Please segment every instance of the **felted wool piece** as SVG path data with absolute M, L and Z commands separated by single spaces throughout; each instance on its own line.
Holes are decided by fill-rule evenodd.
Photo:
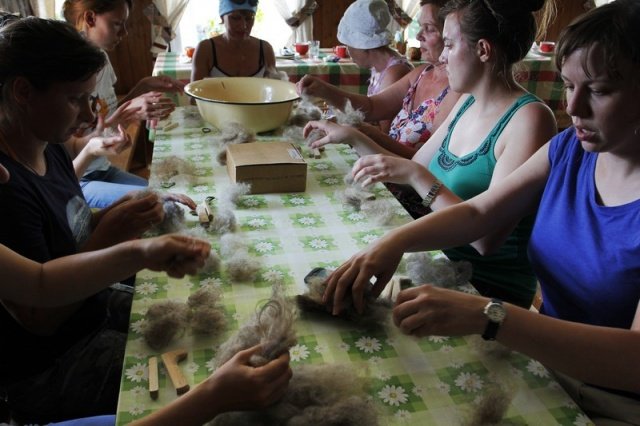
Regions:
M 326 279 L 329 272 L 320 268 L 315 268 L 305 278 L 305 282 L 307 286 L 307 290 L 304 294 L 296 296 L 296 300 L 299 310 L 303 312 L 322 314 L 332 318 L 339 318 L 347 321 L 355 325 L 360 328 L 369 329 L 384 328 L 390 319 L 392 306 L 389 299 L 375 298 L 369 294 L 365 294 L 364 312 L 360 315 L 355 309 L 350 293 L 347 294 L 343 302 L 344 310 L 336 317 L 331 314 L 333 306 L 332 301 L 325 305 L 322 301 L 322 297 L 326 287 Z
M 221 264 L 220 258 L 215 250 L 212 249 L 209 254 L 202 267 L 198 269 L 198 274 L 203 274 L 210 275 L 216 273 L 220 270 L 220 262 Z
M 468 419 L 464 424 L 467 426 L 478 426 L 495 425 L 500 424 L 510 405 L 515 392 L 500 384 L 492 382 L 483 389 L 478 401 Z
M 466 261 L 453 262 L 445 257 L 434 259 L 428 252 L 420 252 L 409 255 L 406 260 L 406 267 L 407 275 L 415 285 L 419 285 L 429 283 L 440 287 L 449 288 L 453 288 L 467 284 L 471 277 L 472 267 L 470 263 Z
M 213 217 L 209 225 L 208 230 L 209 232 L 217 234 L 223 234 L 230 233 L 235 231 L 237 227 L 237 223 L 236 218 L 234 212 L 230 209 L 221 207 L 212 212 Z
M 212 139 L 216 147 L 217 154 L 216 155 L 219 164 L 226 165 L 226 149 L 227 145 L 245 143 L 255 140 L 255 132 L 248 129 L 239 123 L 233 122 L 228 123 L 228 124 L 221 126 L 219 134 L 213 136 Z
M 386 200 L 382 199 L 383 200 L 366 200 L 362 203 L 360 208 L 363 213 L 367 215 L 368 218 L 378 225 L 387 225 L 394 219 L 396 208 Z
M 183 332 L 188 319 L 189 314 L 187 305 L 183 303 L 170 301 L 156 303 L 150 306 L 147 311 L 145 317 L 145 324 L 143 328 L 143 336 L 148 345 L 155 350 L 160 350 L 168 345 L 179 332 Z
M 175 201 L 164 201 L 163 205 L 164 215 L 164 220 L 159 224 L 154 226 L 154 231 L 160 234 L 164 234 L 178 232 L 185 228 L 185 216 L 184 211 Z

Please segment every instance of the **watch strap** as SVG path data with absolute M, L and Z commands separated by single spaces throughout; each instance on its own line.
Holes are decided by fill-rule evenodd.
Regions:
M 485 340 L 493 341 L 495 339 L 502 321 L 494 321 L 490 319 L 492 318 L 487 317 L 487 323 L 484 331 L 481 337 Z M 485 308 L 485 313 L 488 317 L 487 310 L 491 305 L 498 305 L 503 306 L 503 302 L 499 299 L 495 298 L 492 298 L 488 305 Z
M 435 180 L 429 191 L 425 197 L 423 199 L 421 203 L 423 206 L 428 208 L 430 207 L 442 186 L 443 185 L 441 181 L 437 180 Z

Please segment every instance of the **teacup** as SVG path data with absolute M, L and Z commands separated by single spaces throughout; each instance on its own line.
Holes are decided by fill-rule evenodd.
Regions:
M 333 50 L 335 55 L 341 58 L 346 58 L 347 56 L 347 46 L 343 45 L 337 45 L 339 46 L 335 46 Z
M 309 44 L 305 42 L 303 43 L 302 43 L 298 42 L 300 43 L 295 43 L 294 47 L 296 52 L 301 56 L 306 55 L 309 49 Z
M 187 57 L 192 58 L 195 50 L 195 48 L 190 46 L 188 46 L 184 48 L 184 52 Z
M 543 41 L 539 43 L 539 48 L 540 52 L 547 53 L 552 53 L 555 49 L 555 42 Z

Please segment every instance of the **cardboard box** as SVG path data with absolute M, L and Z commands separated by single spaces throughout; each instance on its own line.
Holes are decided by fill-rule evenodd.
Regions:
M 251 194 L 265 193 L 301 192 L 306 190 L 307 165 L 298 149 L 292 144 L 288 142 L 253 142 L 255 143 L 235 144 L 227 146 L 227 170 L 231 181 L 235 183 L 240 182 L 251 184 Z

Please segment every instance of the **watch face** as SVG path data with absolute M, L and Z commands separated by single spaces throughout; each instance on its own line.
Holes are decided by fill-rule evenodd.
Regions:
M 506 310 L 502 304 L 496 303 L 491 303 L 487 308 L 486 313 L 487 317 L 492 321 L 497 322 L 501 322 L 505 318 L 506 314 Z

